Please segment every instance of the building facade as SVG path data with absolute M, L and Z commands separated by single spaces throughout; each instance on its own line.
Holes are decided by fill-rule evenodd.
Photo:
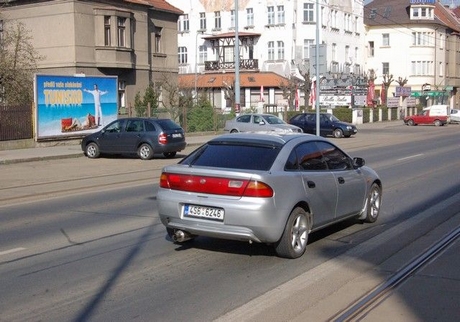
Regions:
M 90 1 L 64 0 L 32 1 L 0 1 L 3 3 L 0 14 L 5 28 L 9 22 L 22 23 L 31 33 L 31 44 L 43 59 L 38 62 L 38 72 L 42 74 L 65 75 L 118 76 L 118 84 L 119 108 L 122 110 L 133 104 L 137 92 L 143 93 L 150 83 L 161 82 L 162 77 L 177 77 L 178 72 L 177 51 L 177 21 L 182 11 L 163 0 L 124 0 Z
M 363 4 L 350 0 L 322 0 L 317 11 L 315 0 L 289 0 L 265 1 L 251 0 L 227 1 L 193 0 L 185 2 L 180 0 L 170 0 L 169 2 L 183 11 L 178 23 L 178 50 L 180 78 L 196 89 L 204 91 L 221 91 L 220 108 L 229 108 L 229 101 L 224 99 L 225 89 L 218 87 L 207 81 L 222 73 L 234 81 L 235 69 L 234 40 L 237 25 L 239 40 L 239 72 L 241 77 L 255 78 L 259 74 L 265 74 L 259 79 L 269 79 L 271 75 L 284 78 L 284 84 L 303 82 L 305 77 L 310 78 L 314 75 L 316 63 L 313 58 L 317 46 L 320 48 L 319 71 L 324 78 L 351 81 L 353 76 L 365 74 L 363 67 L 364 29 L 362 17 Z M 241 100 L 243 109 L 259 104 L 263 100 L 264 104 L 275 105 L 286 100 L 281 86 L 265 83 L 256 82 L 241 88 L 242 94 Z M 307 105 L 305 93 L 301 91 L 296 94 L 300 99 L 300 105 Z M 295 100 L 290 97 L 290 109 Z M 317 20 L 319 37 L 317 38 Z
M 408 80 L 404 86 L 410 88 L 410 96 L 423 106 L 427 106 L 435 104 L 449 104 L 453 107 L 459 105 L 458 90 L 460 83 L 460 24 L 453 8 L 443 5 L 436 0 L 374 0 L 364 7 L 364 23 L 366 27 L 365 69 L 375 71 L 376 96 L 380 97 L 385 76 L 393 75 L 395 81 L 386 89 L 388 97 L 397 96 L 398 78 Z

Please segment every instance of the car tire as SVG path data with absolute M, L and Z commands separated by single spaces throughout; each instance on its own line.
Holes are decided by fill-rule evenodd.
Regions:
M 294 259 L 302 256 L 305 252 L 308 241 L 308 230 L 309 232 L 308 214 L 302 207 L 296 207 L 291 213 L 288 219 L 282 236 L 275 246 L 275 252 L 280 257 Z
M 236 129 L 233 129 L 229 132 L 232 133 L 237 133 L 240 132 Z
M 442 124 L 443 123 L 439 120 L 435 120 L 434 123 L 435 126 L 441 126 Z
M 89 158 L 93 158 L 91 159 L 98 158 L 100 154 L 100 152 L 99 148 L 97 144 L 93 142 L 91 142 L 86 146 L 85 151 L 85 155 Z
M 414 126 L 415 124 L 414 120 L 411 119 L 407 121 L 407 124 L 410 126 Z
M 371 223 L 375 222 L 377 219 L 379 215 L 381 203 L 382 193 L 381 187 L 378 184 L 374 183 L 371 187 L 367 197 L 365 209 L 365 214 L 364 222 Z
M 343 132 L 342 130 L 337 128 L 337 130 L 336 128 L 333 132 L 333 136 L 336 138 L 342 138 L 343 136 Z
M 173 152 L 166 152 L 162 154 L 167 158 L 171 158 L 175 157 L 177 152 L 175 151 Z
M 152 147 L 148 144 L 147 143 L 143 143 L 138 149 L 138 156 L 139 156 L 141 160 L 150 160 L 153 156 L 153 151 Z

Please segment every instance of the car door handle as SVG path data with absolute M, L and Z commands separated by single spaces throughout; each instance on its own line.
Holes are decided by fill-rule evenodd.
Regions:
M 307 180 L 307 186 L 310 188 L 315 188 L 316 186 L 315 182 L 309 180 L 308 182 Z
M 345 183 L 345 179 L 343 177 L 339 177 L 338 180 L 339 184 L 344 184 Z

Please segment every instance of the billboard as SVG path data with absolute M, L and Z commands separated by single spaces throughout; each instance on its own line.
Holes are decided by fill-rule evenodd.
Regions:
M 107 76 L 86 76 L 42 75 L 36 74 L 34 87 L 35 95 L 35 111 L 36 131 L 35 136 L 37 140 L 51 138 L 82 136 L 97 131 L 110 122 L 117 119 L 118 113 L 118 81 L 117 77 Z

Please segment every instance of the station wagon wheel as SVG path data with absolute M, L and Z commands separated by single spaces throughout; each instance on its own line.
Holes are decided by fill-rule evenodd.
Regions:
M 304 209 L 300 207 L 296 207 L 291 213 L 288 219 L 282 236 L 280 240 L 276 243 L 275 247 L 275 251 L 277 255 L 281 257 L 294 259 L 299 257 L 303 255 L 306 249 L 307 244 L 308 240 L 308 229 L 309 231 L 307 213 Z
M 97 144 L 93 142 L 91 142 L 86 146 L 85 153 L 88 158 L 95 158 L 99 157 L 100 153 L 100 152 L 99 148 Z
M 371 187 L 367 198 L 365 212 L 366 212 L 366 216 L 364 220 L 364 221 L 368 223 L 372 223 L 376 221 L 379 215 L 381 203 L 382 193 L 381 194 L 381 189 L 375 182 Z
M 138 152 L 138 156 L 143 160 L 150 160 L 153 156 L 153 151 L 152 147 L 148 144 L 146 143 L 144 143 L 139 147 Z
M 239 131 L 235 129 L 233 129 L 229 132 L 232 133 L 238 133 Z
M 407 124 L 410 126 L 414 126 L 415 124 L 413 120 L 411 119 L 409 120 L 408 120 Z
M 333 136 L 336 138 L 342 138 L 343 136 L 343 132 L 342 130 L 337 128 L 337 130 L 336 128 L 333 132 Z
M 175 152 L 166 152 L 162 154 L 167 158 L 173 158 L 176 154 L 178 152 L 173 151 Z

